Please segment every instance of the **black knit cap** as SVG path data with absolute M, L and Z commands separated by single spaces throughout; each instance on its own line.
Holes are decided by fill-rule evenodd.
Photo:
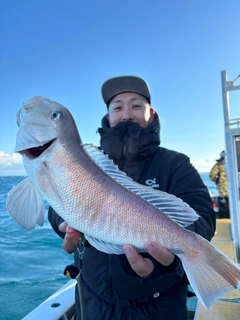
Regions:
M 139 77 L 133 76 L 118 76 L 120 77 L 115 77 L 108 80 L 102 85 L 102 89 L 101 90 L 103 99 L 107 106 L 108 107 L 110 103 L 111 100 L 117 95 L 121 93 L 131 92 L 139 94 L 146 98 L 146 99 L 150 105 L 151 104 L 151 100 L 150 91 L 149 87 L 146 81 Z

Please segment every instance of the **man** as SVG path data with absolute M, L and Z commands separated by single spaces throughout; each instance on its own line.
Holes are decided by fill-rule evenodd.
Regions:
M 227 177 L 225 169 L 225 151 L 220 152 L 220 159 L 217 159 L 215 164 L 210 171 L 209 175 L 210 179 L 216 183 L 219 193 L 219 210 L 217 214 L 217 215 L 219 219 L 226 218 L 230 218 L 229 208 L 228 193 L 228 184 Z
M 215 228 L 215 214 L 212 208 L 212 202 L 207 189 L 197 172 L 191 164 L 188 157 L 179 153 L 159 147 L 160 141 L 159 133 L 160 129 L 159 117 L 151 106 L 151 99 L 149 87 L 143 79 L 133 76 L 123 76 L 110 79 L 102 85 L 102 96 L 109 112 L 102 120 L 102 126 L 98 131 L 101 137 L 101 148 L 114 162 L 123 171 L 134 180 L 140 183 L 175 195 L 187 203 L 197 212 L 200 218 L 187 228 L 210 240 L 214 234 Z M 138 254 L 135 248 L 128 244 L 122 246 L 126 255 L 109 255 L 97 250 L 85 241 L 85 250 L 81 264 L 81 275 L 84 291 L 87 320 L 140 320 L 145 319 L 158 320 L 188 320 L 187 301 L 187 286 L 188 282 L 179 259 L 163 247 L 146 240 L 145 246 L 147 253 Z M 75 263 L 79 268 L 80 264 L 76 249 L 79 241 L 80 233 L 63 223 L 60 227 L 61 231 L 66 231 L 64 246 L 65 250 L 69 252 L 75 251 Z M 58 228 L 62 220 L 50 207 L 49 212 L 49 219 L 55 231 L 63 237 L 65 233 L 60 232 Z M 78 305 L 78 297 L 75 301 Z

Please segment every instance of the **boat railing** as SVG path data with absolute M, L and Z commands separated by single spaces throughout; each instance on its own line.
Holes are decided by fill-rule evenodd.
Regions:
M 70 280 L 63 286 L 57 291 L 42 303 L 25 317 L 21 320 L 35 320 L 39 319 L 56 320 L 69 320 L 73 319 L 75 312 L 75 290 L 76 280 Z
M 230 129 L 239 129 L 240 127 L 240 120 L 238 117 L 237 119 L 233 119 L 229 120 L 229 125 Z

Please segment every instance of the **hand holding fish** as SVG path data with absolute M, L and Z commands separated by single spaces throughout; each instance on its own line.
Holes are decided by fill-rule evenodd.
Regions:
M 134 246 L 127 244 L 123 246 L 123 249 L 130 265 L 135 272 L 141 277 L 145 277 L 149 276 L 152 272 L 154 268 L 154 264 L 151 260 L 147 258 L 143 258 L 137 251 Z M 73 228 L 69 227 L 65 221 L 59 225 L 59 230 L 66 233 L 63 245 L 63 249 L 70 254 L 74 252 L 77 248 L 79 241 L 81 237 L 81 233 Z M 165 266 L 169 266 L 174 260 L 175 256 L 165 248 L 156 243 L 152 242 L 147 242 L 145 245 L 147 252 L 155 258 L 160 263 Z
M 76 251 L 78 245 L 81 237 L 81 233 L 77 230 L 73 228 L 70 227 L 66 222 L 62 222 L 59 226 L 59 230 L 63 232 L 66 232 L 66 234 L 64 238 L 63 249 L 70 254 Z
M 154 268 L 154 264 L 151 260 L 147 258 L 143 258 L 132 245 L 123 245 L 123 249 L 125 253 L 129 263 L 134 271 L 140 276 L 142 277 L 146 277 L 150 275 Z M 153 242 L 146 242 L 144 246 L 147 252 L 159 262 L 163 265 L 165 266 L 169 266 L 174 260 L 175 259 L 175 255 L 168 251 L 168 250 L 157 243 Z

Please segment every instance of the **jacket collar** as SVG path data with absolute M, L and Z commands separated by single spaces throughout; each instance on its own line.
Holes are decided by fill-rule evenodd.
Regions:
M 124 165 L 128 165 L 135 161 L 145 159 L 152 155 L 158 148 L 160 143 L 160 124 L 158 115 L 155 113 L 154 121 L 145 128 L 143 128 L 136 123 L 130 122 L 121 122 L 115 126 L 111 128 L 109 127 L 108 122 L 106 116 L 102 118 L 102 127 L 97 129 L 101 137 L 100 144 L 102 149 L 120 168 Z

